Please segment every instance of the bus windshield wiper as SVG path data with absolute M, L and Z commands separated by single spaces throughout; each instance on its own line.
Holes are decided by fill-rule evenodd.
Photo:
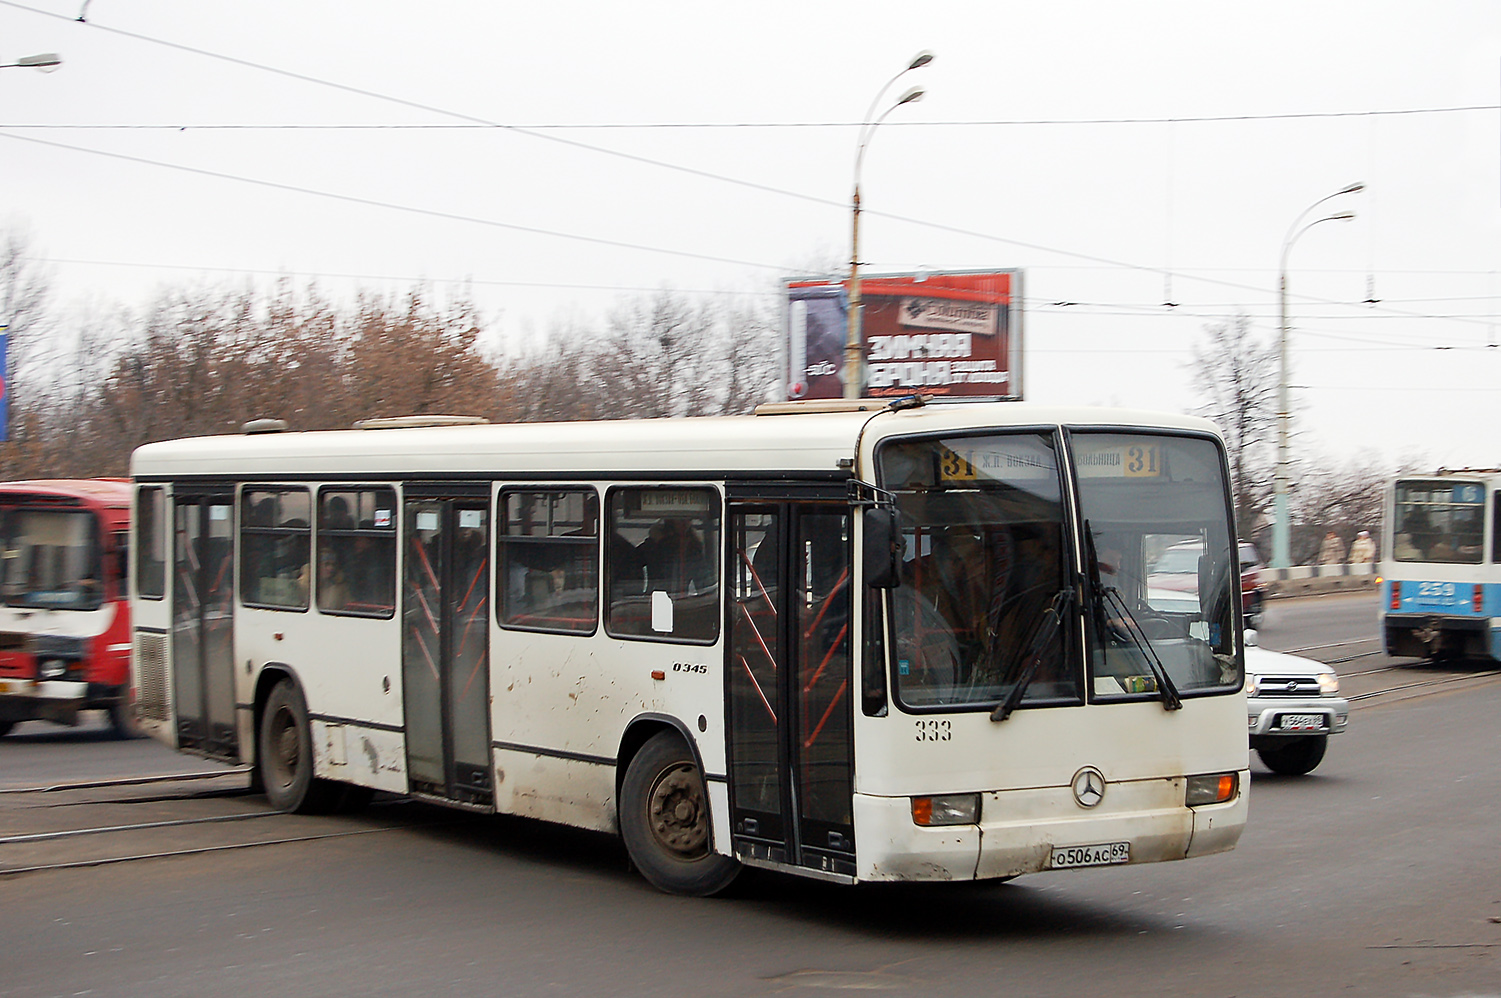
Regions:
M 1152 674 L 1166 710 L 1176 710 L 1182 707 L 1180 695 L 1150 640 L 1144 632 L 1116 587 L 1101 587 L 1100 593 L 1106 602 L 1119 616 L 1124 625 L 1123 629 L 1140 652 Z
M 1018 705 L 1040 666 L 1043 651 L 1049 640 L 1061 633 L 1065 608 L 1071 604 L 1074 592 L 1072 587 L 1066 586 L 1056 593 L 1034 624 L 1021 671 L 1016 682 L 1003 702 L 992 711 L 990 719 L 997 722 L 1006 720 Z

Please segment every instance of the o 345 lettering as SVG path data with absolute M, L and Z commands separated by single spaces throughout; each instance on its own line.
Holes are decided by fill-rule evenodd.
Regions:
M 708 665 L 700 663 L 692 663 L 674 662 L 672 668 L 673 672 L 704 674 L 708 673 Z
M 948 741 L 952 739 L 951 721 L 945 719 L 930 719 L 915 721 L 915 741 L 922 742 L 931 742 Z

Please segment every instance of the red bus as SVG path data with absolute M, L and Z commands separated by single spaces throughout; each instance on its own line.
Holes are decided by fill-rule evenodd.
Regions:
M 43 719 L 66 725 L 77 725 L 81 710 L 106 710 L 116 735 L 127 738 L 135 731 L 129 684 L 131 641 L 126 567 L 132 490 L 120 479 L 31 481 L 0 483 L 0 737 L 25 720 Z

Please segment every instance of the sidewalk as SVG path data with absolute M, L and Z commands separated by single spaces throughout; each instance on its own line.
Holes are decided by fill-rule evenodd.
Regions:
M 1279 598 L 1339 592 L 1372 591 L 1376 585 L 1375 565 L 1369 564 L 1357 565 L 1298 566 L 1284 569 L 1262 568 L 1258 574 L 1267 598 Z

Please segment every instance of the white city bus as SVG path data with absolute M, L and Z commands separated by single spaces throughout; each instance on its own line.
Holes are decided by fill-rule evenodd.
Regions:
M 1232 849 L 1244 827 L 1248 762 L 1237 566 L 1223 446 L 1209 422 L 1180 416 L 996 402 L 932 406 L 915 400 L 774 404 L 746 417 L 486 426 L 451 416 L 367 421 L 348 431 L 289 433 L 264 420 L 243 434 L 148 444 L 133 455 L 138 524 L 166 516 L 173 544 L 138 535 L 133 579 L 137 700 L 144 727 L 181 751 L 253 764 L 272 805 L 290 811 L 338 810 L 386 790 L 466 809 L 517 814 L 620 834 L 641 873 L 664 891 L 702 896 L 723 888 L 744 864 L 841 882 L 992 879 L 1051 869 L 1183 859 Z M 1162 551 L 1200 544 L 1196 598 L 1148 603 L 1148 579 Z

